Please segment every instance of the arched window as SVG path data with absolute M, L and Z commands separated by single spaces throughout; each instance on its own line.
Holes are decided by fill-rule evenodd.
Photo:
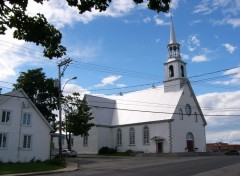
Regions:
M 181 76 L 184 77 L 184 67 L 185 66 L 181 65 Z
M 135 145 L 135 131 L 133 127 L 132 126 L 129 130 L 129 145 Z
M 195 121 L 196 122 L 198 122 L 198 117 L 196 112 L 194 113 Z
M 149 129 L 146 125 L 143 129 L 143 144 L 149 144 Z
M 117 131 L 116 136 L 117 134 L 116 139 L 117 145 L 120 146 L 122 145 L 122 130 L 121 129 L 117 129 Z
M 183 112 L 181 108 L 179 111 L 179 116 L 180 120 L 183 120 Z
M 173 65 L 170 65 L 169 68 L 169 77 L 174 77 L 174 70 Z

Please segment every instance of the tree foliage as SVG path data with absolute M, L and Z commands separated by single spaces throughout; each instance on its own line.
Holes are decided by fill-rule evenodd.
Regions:
M 55 123 L 56 119 L 56 114 L 53 113 L 53 111 L 58 109 L 58 88 L 54 87 L 54 80 L 51 78 L 46 78 L 45 74 L 42 70 L 42 68 L 36 68 L 38 69 L 29 70 L 26 72 L 20 72 L 20 75 L 17 80 L 17 83 L 13 85 L 15 89 L 17 89 L 22 88 L 31 100 L 43 115 L 49 123 L 53 125 Z
M 65 127 L 66 137 L 68 145 L 68 148 L 71 148 L 71 144 L 70 146 L 71 140 L 71 134 L 72 134 L 76 136 L 82 135 L 80 136 L 86 136 L 88 135 L 88 131 L 95 125 L 89 121 L 91 121 L 93 119 L 91 111 L 90 113 L 90 108 L 85 100 L 81 100 L 80 95 L 79 93 L 73 93 L 72 96 L 66 96 L 64 99 L 64 105 L 65 119 L 63 123 Z
M 0 0 L 0 34 L 5 34 L 6 30 L 10 28 L 14 30 L 13 36 L 17 39 L 35 43 L 37 45 L 41 45 L 44 49 L 44 56 L 51 59 L 55 57 L 59 58 L 66 54 L 66 48 L 61 45 L 62 34 L 53 25 L 49 24 L 43 14 L 38 14 L 32 17 L 26 14 L 26 10 L 28 5 L 28 0 Z M 78 8 L 80 14 L 95 9 L 101 12 L 106 10 L 109 6 L 112 0 L 65 0 L 69 6 Z M 169 5 L 171 0 L 147 0 L 148 4 L 148 8 L 157 12 L 167 12 L 169 9 Z M 145 0 L 131 0 L 137 4 L 143 3 Z M 45 1 L 49 0 L 32 0 L 41 4 Z

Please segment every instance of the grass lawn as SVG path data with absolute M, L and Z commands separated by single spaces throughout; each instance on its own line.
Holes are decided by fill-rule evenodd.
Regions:
M 56 160 L 52 160 L 50 161 L 39 162 L 21 163 L 0 163 L 0 175 L 7 174 L 24 173 L 30 172 L 47 171 L 54 170 L 58 169 L 65 168 L 65 163 L 64 161 Z

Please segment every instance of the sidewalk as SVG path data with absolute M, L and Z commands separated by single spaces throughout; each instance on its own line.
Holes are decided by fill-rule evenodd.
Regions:
M 48 171 L 43 171 L 31 173 L 27 173 L 13 174 L 7 174 L 3 176 L 17 176 L 34 175 L 47 174 L 45 175 L 52 173 L 56 173 L 69 172 L 78 170 L 78 166 L 77 163 L 67 163 L 67 166 L 63 169 Z

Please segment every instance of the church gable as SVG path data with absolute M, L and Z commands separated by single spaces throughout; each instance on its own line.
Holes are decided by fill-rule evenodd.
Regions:
M 85 97 L 86 100 L 88 104 L 91 108 L 93 117 L 94 117 L 94 121 L 95 125 L 98 125 L 111 126 L 112 120 L 113 116 L 114 118 L 114 113 L 116 105 L 116 101 L 111 99 L 95 96 L 90 95 L 86 94 Z
M 205 126 L 206 125 L 206 121 L 204 117 L 202 112 L 195 95 L 189 83 L 186 83 L 183 89 L 183 91 L 180 99 L 175 112 L 176 114 L 174 117 L 175 119 L 180 120 L 189 120 L 194 123 L 201 123 Z

